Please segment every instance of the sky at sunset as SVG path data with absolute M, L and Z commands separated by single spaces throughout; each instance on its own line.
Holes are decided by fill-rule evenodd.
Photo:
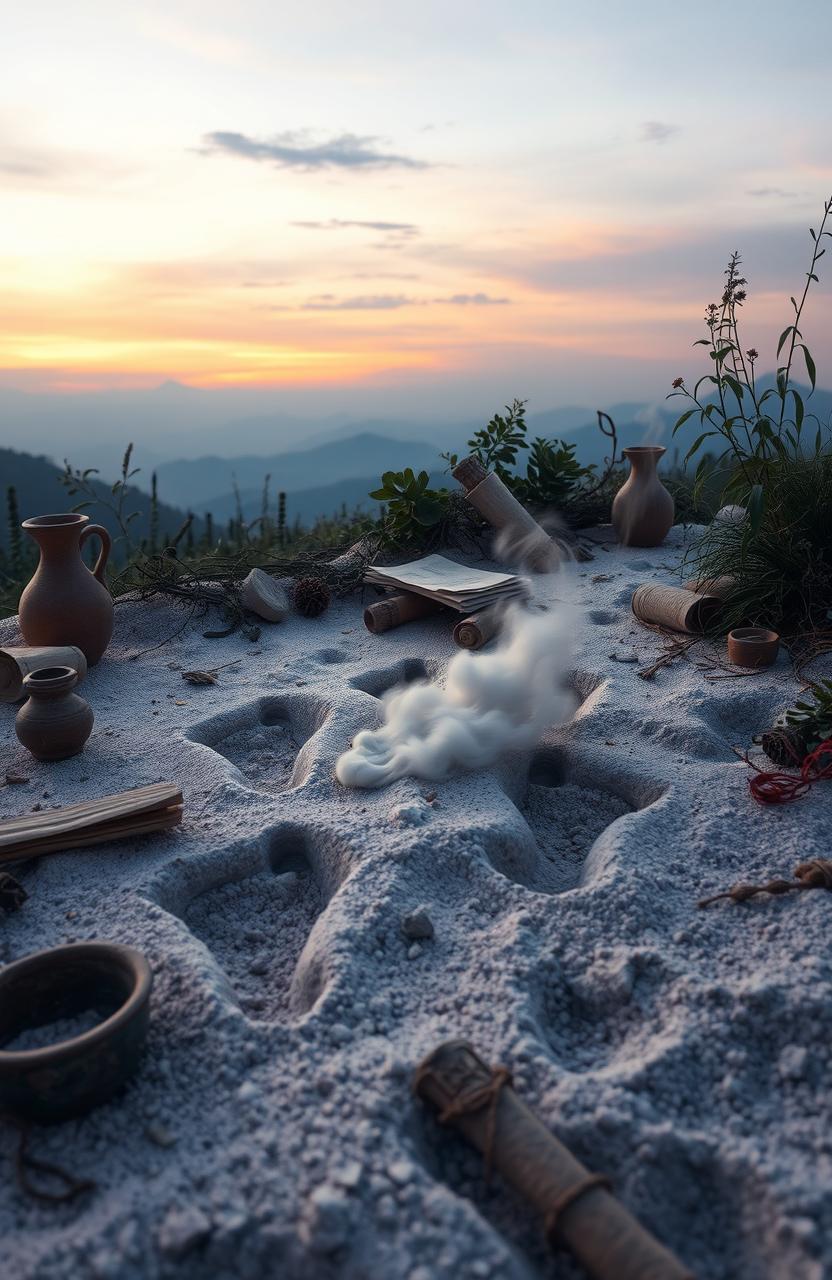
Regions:
M 807 232 L 832 189 L 829 58 L 832 7 L 827 0 L 737 0 L 729 6 L 601 0 L 499 0 L 292 2 L 36 0 L 5 12 L 0 111 L 0 380 L 6 387 L 53 391 L 156 384 L 169 378 L 204 387 L 275 385 L 307 393 L 313 410 L 323 389 L 431 387 L 438 397 L 463 386 L 535 396 L 544 405 L 637 395 L 661 397 L 672 376 L 696 369 L 692 343 L 731 249 L 741 248 L 749 281 L 748 338 L 773 366 L 773 340 L 789 320 L 788 295 L 801 287 L 810 248 Z M 832 331 L 829 272 L 809 308 L 805 332 L 824 374 Z

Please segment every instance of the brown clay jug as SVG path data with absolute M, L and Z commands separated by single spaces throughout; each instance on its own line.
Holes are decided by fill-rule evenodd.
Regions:
M 623 449 L 623 455 L 629 460 L 631 469 L 627 480 L 614 498 L 611 519 L 621 545 L 651 547 L 661 544 L 673 524 L 675 508 L 673 498 L 657 476 L 657 463 L 666 451 L 662 446 L 638 446 Z
M 28 699 L 17 714 L 15 728 L 19 740 L 37 759 L 45 761 L 61 760 L 79 754 L 91 734 L 94 720 L 93 713 L 88 703 L 73 691 L 78 681 L 78 673 L 73 667 L 57 666 L 34 671 L 27 675 L 22 683 Z
M 80 512 L 33 517 L 24 521 L 21 526 L 40 546 L 40 561 L 35 574 L 21 595 L 19 606 L 19 626 L 26 643 L 33 646 L 74 645 L 81 650 L 90 666 L 98 661 L 109 644 L 113 628 L 113 601 L 105 584 L 104 571 L 111 547 L 111 537 L 104 526 L 89 524 L 89 518 Z M 80 553 L 85 542 L 95 534 L 101 539 L 101 550 L 93 571 L 86 567 Z

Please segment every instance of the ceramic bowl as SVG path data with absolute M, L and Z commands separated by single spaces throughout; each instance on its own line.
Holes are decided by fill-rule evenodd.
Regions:
M 144 954 L 129 947 L 103 942 L 84 942 L 44 950 L 0 968 L 0 1107 L 41 1122 L 53 1122 L 84 1113 L 107 1100 L 134 1074 L 147 1033 L 152 974 Z M 82 1034 L 35 1049 L 4 1049 L 22 1032 L 91 1010 L 104 1020 Z
M 775 662 L 779 649 L 779 635 L 773 631 L 757 627 L 743 627 L 732 630 L 728 636 L 728 658 L 733 664 L 748 668 L 766 667 Z

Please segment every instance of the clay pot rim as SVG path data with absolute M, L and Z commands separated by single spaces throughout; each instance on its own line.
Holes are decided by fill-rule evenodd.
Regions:
M 128 977 L 131 984 L 130 991 L 118 1008 L 89 1031 L 38 1049 L 8 1051 L 0 1046 L 0 1083 L 31 1072 L 64 1067 L 79 1055 L 95 1048 L 102 1048 L 134 1019 L 149 999 L 153 981 L 152 972 L 144 953 L 124 945 L 105 942 L 85 942 L 44 949 L 5 966 L 0 973 L 0 1000 L 7 1000 L 14 990 L 25 993 L 31 980 L 61 972 L 64 962 L 80 959 L 89 962 L 92 972 L 86 978 L 91 997 L 96 994 L 95 972 Z M 21 1021 L 17 1029 L 10 1034 L 10 1039 L 31 1025 Z M 57 984 L 59 992 L 63 989 L 59 980 Z
M 23 688 L 31 694 L 33 690 L 39 693 L 57 691 L 63 689 L 70 690 L 78 681 L 78 673 L 76 669 L 67 665 L 57 665 L 36 670 L 27 674 L 22 681 Z
M 752 645 L 767 646 L 779 641 L 781 636 L 775 631 L 759 627 L 741 627 L 729 631 L 728 639 L 736 641 L 743 645 Z
M 22 522 L 21 527 L 26 530 L 31 529 L 43 529 L 80 526 L 89 522 L 90 517 L 84 513 L 77 512 L 73 513 L 56 513 L 27 518 Z
M 640 445 L 638 446 L 629 446 L 622 449 L 623 456 L 628 457 L 632 455 L 642 456 L 647 455 L 655 455 L 660 457 L 668 451 L 665 446 L 652 446 Z

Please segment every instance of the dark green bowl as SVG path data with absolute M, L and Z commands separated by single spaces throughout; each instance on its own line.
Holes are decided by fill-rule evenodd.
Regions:
M 82 1114 L 112 1097 L 136 1071 L 148 1028 L 152 974 L 145 956 L 134 948 L 103 942 L 85 942 L 43 950 L 0 969 L 0 1108 L 42 1122 L 53 1122 Z M 2 1048 L 25 1031 L 94 1009 L 104 1020 L 81 1035 L 37 1049 L 15 1051 Z

